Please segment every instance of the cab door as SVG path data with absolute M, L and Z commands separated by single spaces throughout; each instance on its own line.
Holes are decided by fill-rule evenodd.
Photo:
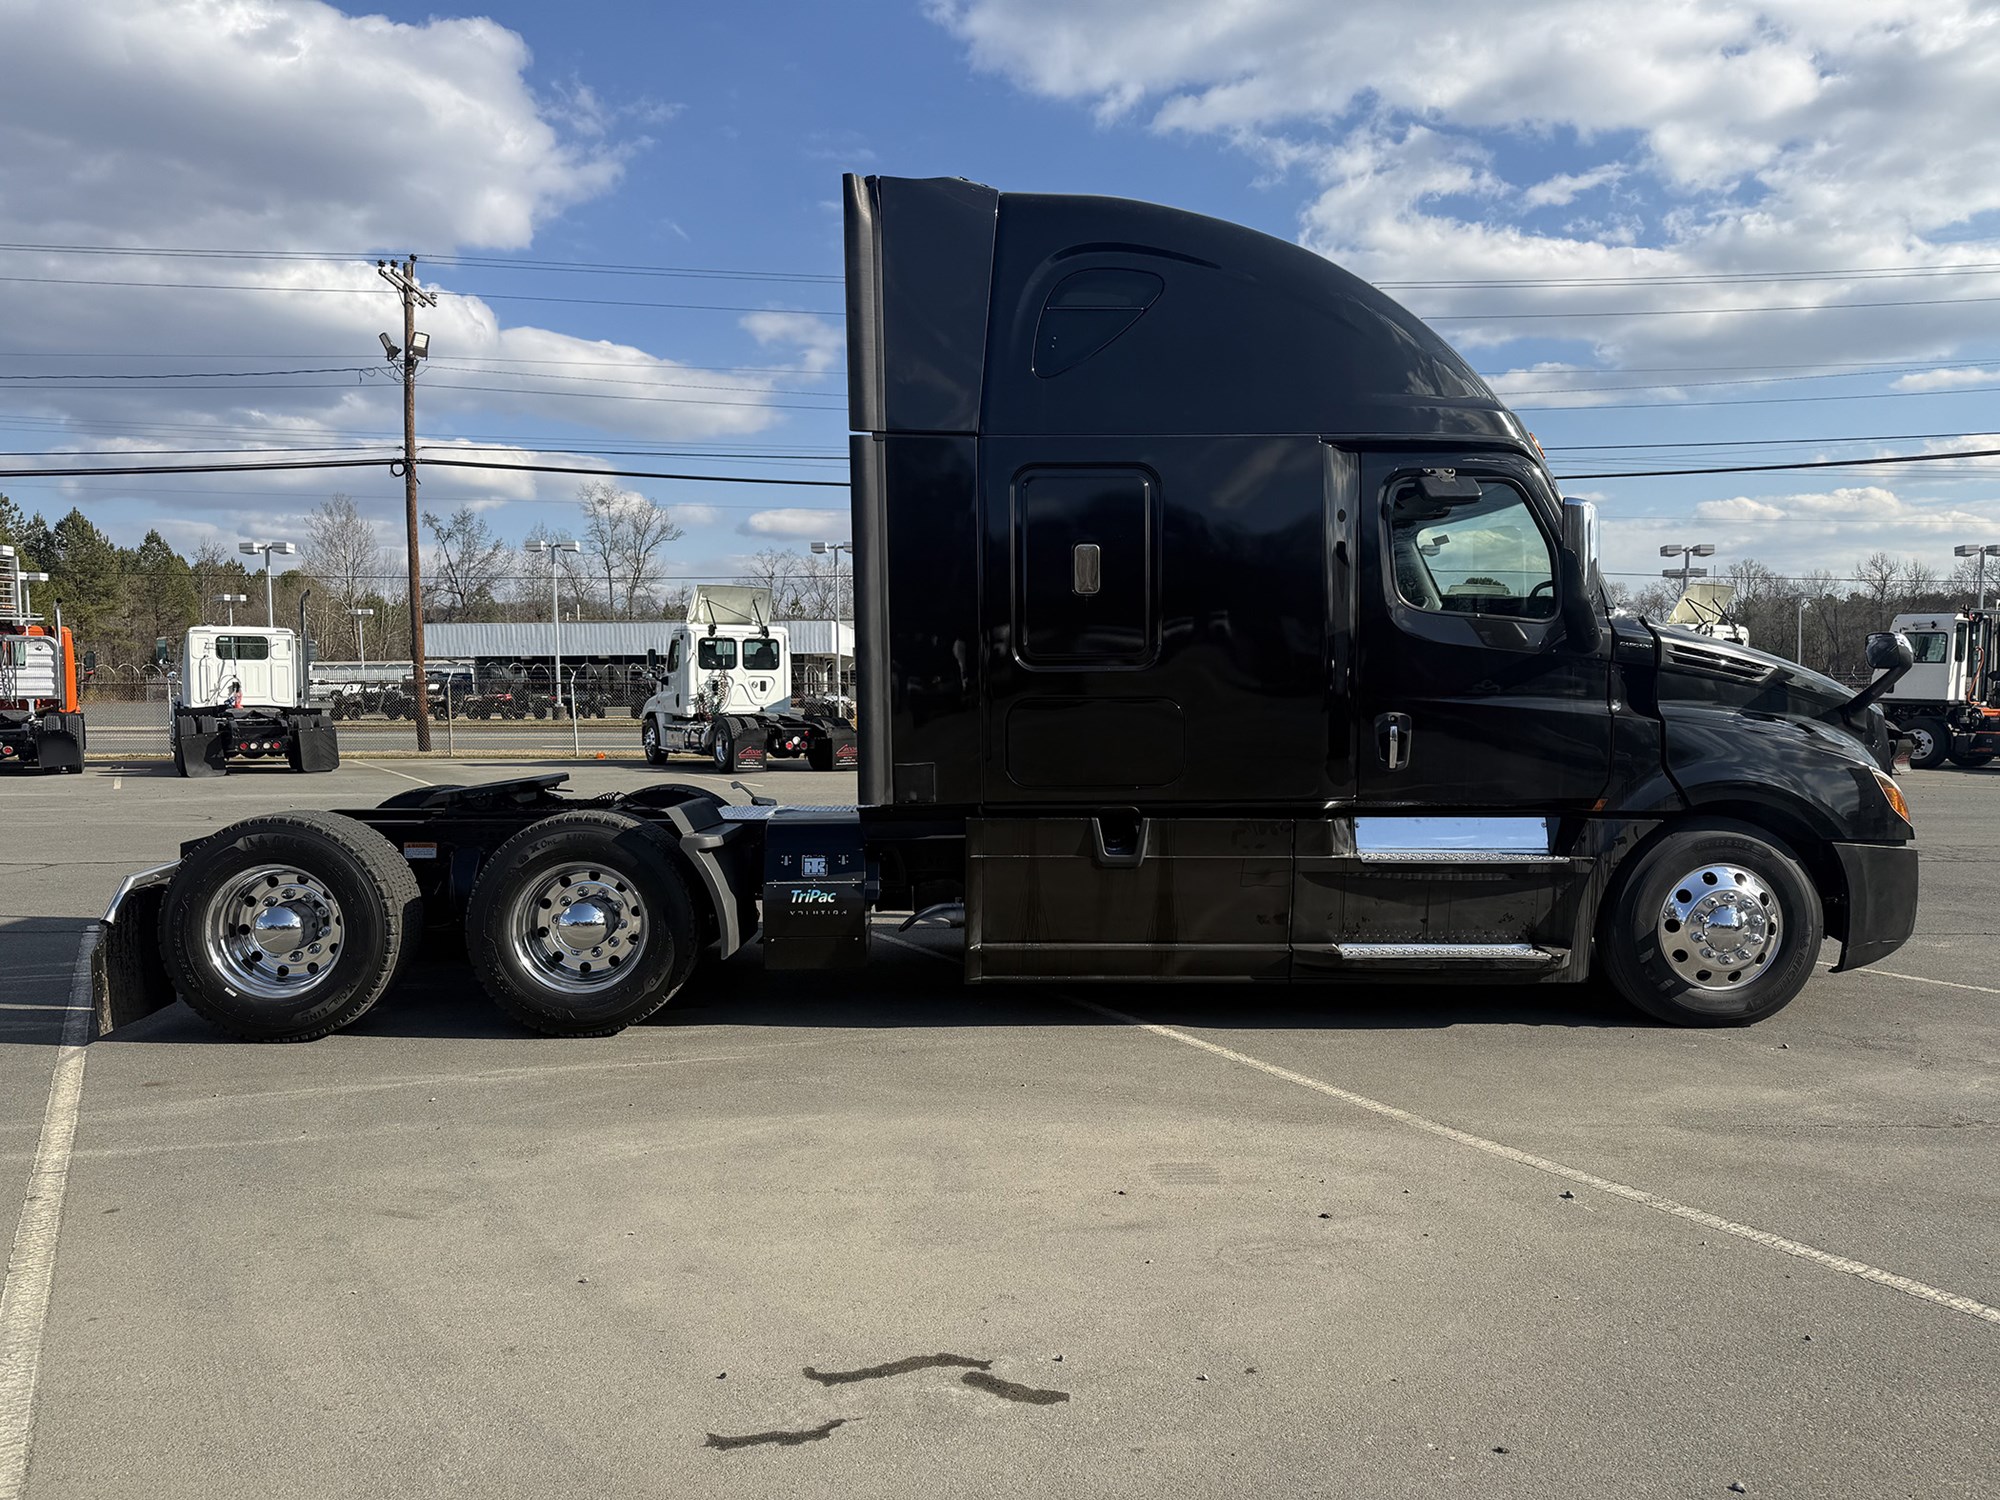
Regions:
M 1509 455 L 1468 455 L 1458 461 L 1377 459 L 1363 462 L 1360 483 L 1363 528 L 1356 682 L 1360 808 L 1551 814 L 1590 809 L 1609 782 L 1612 729 L 1608 641 L 1582 652 L 1564 640 L 1557 520 L 1559 503 L 1536 468 Z

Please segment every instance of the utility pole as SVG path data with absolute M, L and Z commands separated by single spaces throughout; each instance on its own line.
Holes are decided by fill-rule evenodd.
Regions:
M 414 321 L 416 303 L 435 308 L 436 296 L 421 290 L 415 279 L 413 254 L 401 266 L 378 260 L 378 273 L 399 291 L 403 316 L 403 342 L 399 350 L 385 332 L 380 338 L 391 360 L 401 356 L 403 389 L 405 487 L 414 716 L 418 751 L 429 752 L 432 748 L 423 627 L 419 530 L 418 525 L 415 420 L 415 381 L 417 360 L 427 355 L 428 336 L 417 333 Z

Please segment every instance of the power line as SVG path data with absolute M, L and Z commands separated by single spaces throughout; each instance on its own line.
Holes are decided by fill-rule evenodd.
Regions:
M 419 254 L 419 258 L 429 263 L 512 269 L 531 272 L 561 272 L 793 282 L 838 283 L 845 279 L 839 274 L 582 262 L 526 257 L 469 256 L 450 253 Z M 0 243 L 0 252 L 55 254 L 121 255 L 184 259 L 296 261 L 372 261 L 378 258 L 374 251 L 282 251 L 226 250 L 90 245 L 57 245 Z
M 1625 318 L 1671 316 L 1721 316 L 1738 314 L 1807 311 L 1819 312 L 1882 308 L 1897 308 L 1927 306 L 1956 306 L 2000 302 L 2000 295 L 1936 299 L 1885 300 L 1881 301 L 1653 309 L 1597 309 L 1574 312 L 1555 311 L 1437 315 L 1417 314 L 1427 322 L 1504 321 L 1576 318 Z
M 381 295 L 379 289 L 368 287 L 287 286 L 264 283 L 236 283 L 148 281 L 96 278 L 41 277 L 0 275 L 0 283 L 77 285 L 151 289 L 357 295 Z M 702 304 L 638 300 L 571 298 L 526 294 L 437 289 L 438 294 L 487 301 L 506 301 L 748 313 L 780 312 L 844 320 L 844 310 L 822 310 L 806 308 L 741 305 Z
M 0 469 L 0 478 L 60 478 L 93 476 L 192 473 L 261 472 L 267 471 L 375 467 L 399 461 L 392 457 L 354 459 L 282 461 L 239 464 L 200 464 L 196 465 L 96 467 L 69 469 Z
M 457 460 L 428 458 L 420 461 L 431 466 L 574 474 L 592 477 L 629 477 L 711 482 L 732 482 L 773 486 L 850 488 L 849 480 L 764 477 L 699 475 L 645 471 L 600 469 L 577 466 L 531 464 L 485 460 Z
M 1861 459 L 1804 461 L 1770 464 L 1576 474 L 1556 477 L 1559 483 L 1584 479 L 1687 476 L 1822 469 L 1842 469 L 1894 465 L 1905 465 L 2000 456 L 2000 447 L 1943 454 L 1908 455 Z

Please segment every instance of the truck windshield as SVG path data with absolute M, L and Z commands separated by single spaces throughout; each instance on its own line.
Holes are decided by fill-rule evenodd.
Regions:
M 742 641 L 742 661 L 745 669 L 755 671 L 776 671 L 780 664 L 780 649 L 776 638 L 753 638 Z
M 737 663 L 737 642 L 732 637 L 708 637 L 698 642 L 697 659 L 700 670 L 718 670 L 734 668 Z
M 1481 481 L 1478 498 L 1439 500 L 1426 497 L 1415 483 L 1403 486 L 1395 496 L 1391 522 L 1391 544 L 1397 589 L 1406 602 L 1426 611 L 1501 615 L 1544 620 L 1556 614 L 1552 549 L 1536 523 L 1524 492 L 1503 481 Z
M 1921 632 L 1909 634 L 1915 664 L 1942 664 L 1948 660 L 1947 646 L 1948 636 L 1942 632 Z

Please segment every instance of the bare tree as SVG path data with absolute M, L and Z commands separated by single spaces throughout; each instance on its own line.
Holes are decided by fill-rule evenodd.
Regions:
M 326 611 L 318 628 L 324 640 L 341 642 L 341 651 L 358 650 L 357 623 L 351 612 L 378 591 L 386 573 L 384 554 L 373 528 L 350 495 L 335 493 L 307 518 L 304 560 L 306 569 L 319 581 L 323 593 L 313 601 Z
M 766 548 L 753 555 L 738 581 L 749 586 L 766 588 L 771 592 L 774 616 L 779 619 L 798 619 L 811 617 L 805 601 L 809 588 L 805 558 L 790 549 Z
M 607 480 L 586 480 L 578 486 L 577 498 L 582 507 L 581 539 L 584 551 L 604 581 L 607 609 L 615 618 L 637 618 L 641 599 L 656 578 L 655 561 L 662 546 L 683 536 L 683 528 L 673 521 L 668 509 L 635 492 L 622 490 Z
M 462 506 L 445 522 L 427 511 L 421 518 L 433 537 L 434 550 L 426 565 L 432 594 L 444 602 L 439 613 L 458 620 L 486 619 L 497 613 L 498 590 L 513 560 L 513 550 L 495 536 L 487 522 L 469 506 Z

